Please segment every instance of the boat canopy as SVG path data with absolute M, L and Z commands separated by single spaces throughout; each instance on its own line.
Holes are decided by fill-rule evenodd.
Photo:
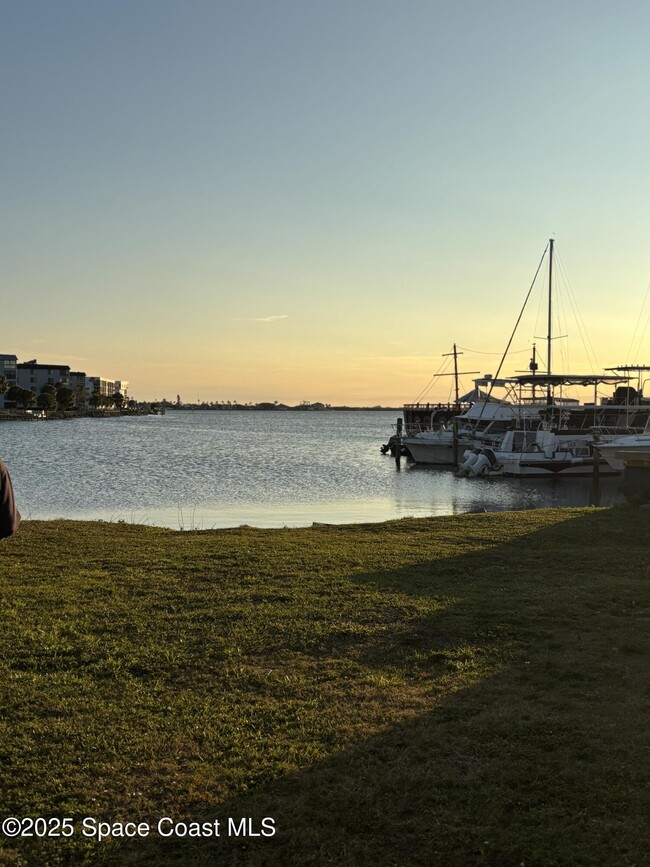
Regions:
M 629 382 L 630 377 L 626 376 L 618 376 L 603 374 L 571 375 L 573 374 L 528 374 L 516 377 L 516 381 L 521 385 L 550 386 L 575 385 L 584 386 L 603 384 L 615 385 L 621 383 Z

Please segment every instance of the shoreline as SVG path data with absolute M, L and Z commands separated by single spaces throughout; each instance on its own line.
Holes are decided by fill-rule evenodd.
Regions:
M 50 411 L 38 409 L 28 410 L 2 409 L 0 413 L 0 422 L 25 421 L 56 421 L 85 418 L 115 418 L 125 416 L 130 417 L 156 415 L 149 410 L 101 410 L 69 411 Z
M 104 525 L 159 529 L 179 533 L 213 533 L 243 529 L 259 531 L 292 531 L 309 530 L 314 528 L 353 529 L 372 528 L 375 532 L 378 528 L 414 522 L 428 522 L 442 520 L 463 519 L 469 517 L 506 516 L 542 512 L 586 513 L 616 509 L 631 509 L 635 507 L 623 503 L 610 506 L 587 505 L 583 506 L 552 506 L 537 508 L 492 510 L 476 509 L 450 514 L 411 515 L 392 518 L 382 518 L 375 521 L 312 521 L 302 524 L 283 524 L 279 526 L 260 526 L 244 522 L 222 527 L 199 527 L 193 526 L 188 529 L 144 521 L 140 522 L 119 517 L 112 518 L 72 517 L 59 516 L 55 517 L 35 518 L 27 516 L 22 517 L 21 524 L 41 524 Z M 650 508 L 642 504 L 641 509 Z

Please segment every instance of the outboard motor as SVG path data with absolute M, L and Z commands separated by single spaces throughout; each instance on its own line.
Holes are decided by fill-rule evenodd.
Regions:
M 468 475 L 475 477 L 487 475 L 489 470 L 494 470 L 499 466 L 494 453 L 492 449 L 488 448 L 482 448 L 479 453 L 469 468 Z
M 470 476 L 475 477 L 486 474 L 490 466 L 489 458 L 484 454 L 480 454 L 470 469 Z
M 408 456 L 409 454 L 407 448 L 402 444 L 400 436 L 392 435 L 387 444 L 380 446 L 380 452 L 382 455 L 391 454 L 389 455 L 395 458 L 398 454 Z
M 478 459 L 480 454 L 480 450 L 474 449 L 467 449 L 463 455 L 463 462 L 458 466 L 458 475 L 468 476 L 472 474 L 471 470 Z

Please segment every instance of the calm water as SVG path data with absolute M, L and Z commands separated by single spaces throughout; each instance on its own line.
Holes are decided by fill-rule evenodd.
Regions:
M 460 479 L 448 470 L 416 467 L 403 460 L 399 472 L 393 459 L 379 455 L 379 446 L 388 439 L 397 415 L 393 412 L 170 412 L 162 416 L 0 424 L 0 454 L 12 473 L 19 507 L 24 516 L 36 519 L 60 517 L 92 518 L 164 525 L 178 529 L 228 527 L 244 524 L 271 527 L 319 522 L 334 523 L 380 521 L 398 517 L 449 514 L 484 509 L 490 511 L 568 505 L 590 505 L 590 480 Z M 602 505 L 618 500 L 619 478 L 601 480 Z

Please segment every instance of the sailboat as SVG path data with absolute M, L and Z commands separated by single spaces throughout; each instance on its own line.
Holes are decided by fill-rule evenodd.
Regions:
M 454 342 L 451 353 L 446 353 L 442 357 L 453 357 L 453 372 L 455 387 L 455 403 L 412 403 L 403 405 L 403 418 L 398 421 L 397 431 L 380 450 L 382 454 L 394 454 L 398 448 L 419 462 L 420 458 L 413 456 L 408 444 L 414 441 L 417 454 L 423 456 L 421 462 L 444 465 L 453 465 L 452 430 L 453 420 L 471 407 L 471 395 L 460 398 L 459 385 L 458 356 L 463 354 L 458 352 L 457 346 Z M 436 373 L 432 379 L 449 375 L 445 373 Z M 464 373 L 477 373 L 473 371 Z
M 594 449 L 594 426 L 608 425 L 610 438 L 628 427 L 632 410 L 635 418 L 650 418 L 650 403 L 643 406 L 637 402 L 632 408 L 629 404 L 629 376 L 610 373 L 581 375 L 552 373 L 552 305 L 554 240 L 550 239 L 548 247 L 549 261 L 547 351 L 547 373 L 538 375 L 536 365 L 531 365 L 531 374 L 515 377 L 520 386 L 546 391 L 545 405 L 539 412 L 539 423 L 534 430 L 530 425 L 508 431 L 496 447 L 475 446 L 465 451 L 458 473 L 474 477 L 502 475 L 533 476 L 591 475 L 595 460 L 604 473 L 615 471 Z M 591 405 L 556 398 L 555 392 L 565 386 L 594 386 L 594 401 Z M 598 402 L 597 387 L 603 384 L 614 386 L 616 390 L 612 399 Z

